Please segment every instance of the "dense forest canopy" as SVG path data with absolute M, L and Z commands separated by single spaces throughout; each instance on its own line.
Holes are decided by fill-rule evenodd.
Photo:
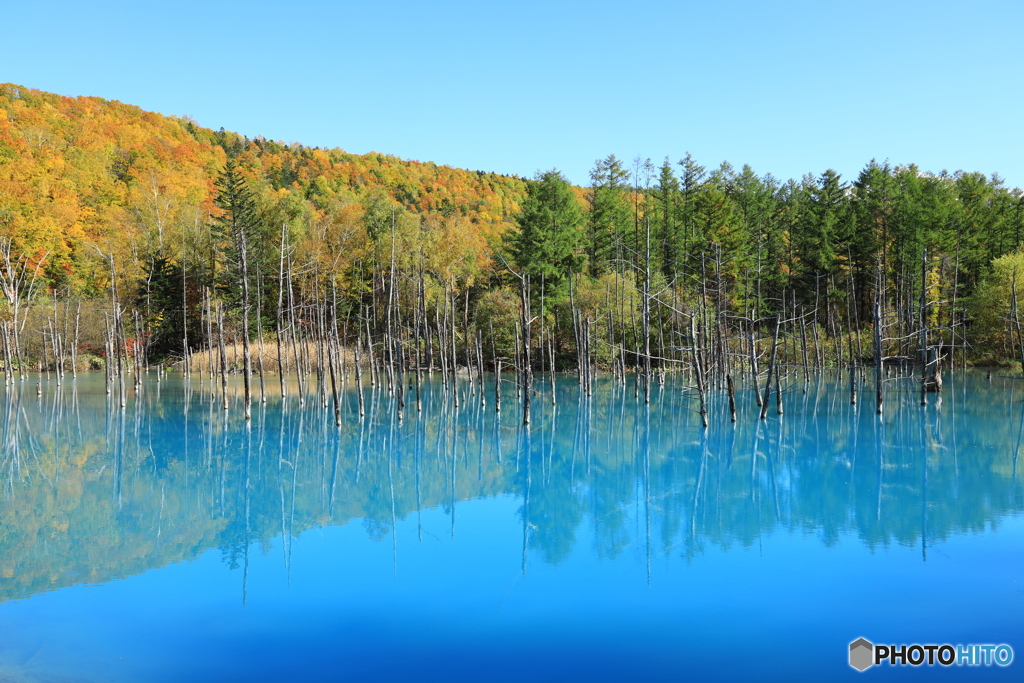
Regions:
M 516 325 L 528 325 L 559 367 L 577 353 L 583 317 L 594 322 L 594 362 L 636 366 L 639 357 L 681 358 L 680 317 L 700 315 L 703 332 L 724 350 L 731 330 L 780 314 L 810 325 L 823 364 L 865 356 L 858 334 L 872 327 L 875 303 L 895 340 L 926 326 L 934 339 L 976 361 L 1014 357 L 1018 250 L 1024 237 L 1024 193 L 977 172 L 935 173 L 872 159 L 855 179 L 843 178 L 832 170 L 785 181 L 726 163 L 708 169 L 688 155 L 677 162 L 623 161 L 611 155 L 595 162 L 589 188 L 572 187 L 556 170 L 539 172 L 533 180 L 404 160 L 380 154 L 357 155 L 205 129 L 186 118 L 167 117 L 99 98 L 63 97 L 9 84 L 0 86 L 0 270 L 5 318 L 20 352 L 39 355 L 31 336 L 49 324 L 51 337 L 71 339 L 69 301 L 87 301 L 79 346 L 99 346 L 101 311 L 117 314 L 151 359 L 182 357 L 184 348 L 200 348 L 214 326 L 200 323 L 214 300 L 228 309 L 223 327 L 246 339 L 279 337 L 287 324 L 310 330 L 314 307 L 330 300 L 334 326 L 375 335 L 419 328 L 427 339 L 446 325 L 468 353 L 469 339 L 486 334 L 493 354 L 511 355 Z M 857 347 L 841 340 L 857 334 Z

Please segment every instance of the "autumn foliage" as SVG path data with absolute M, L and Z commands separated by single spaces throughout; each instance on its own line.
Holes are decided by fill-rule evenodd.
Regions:
M 488 249 L 509 226 L 525 187 L 519 178 L 404 160 L 383 154 L 351 155 L 339 149 L 318 149 L 202 128 L 187 118 L 168 117 L 97 97 L 64 97 L 10 84 L 0 85 L 0 235 L 12 239 L 15 253 L 31 261 L 44 261 L 45 286 L 62 292 L 104 296 L 109 284 L 109 257 L 116 259 L 126 280 L 142 278 L 155 258 L 188 265 L 208 262 L 213 249 L 209 227 L 216 213 L 214 180 L 231 157 L 256 193 L 267 225 L 266 242 L 278 244 L 283 229 L 297 252 L 318 255 L 330 269 L 343 274 L 375 250 L 374 212 L 390 226 L 393 210 L 401 217 L 401 225 L 437 250 L 435 267 L 443 277 L 464 281 L 493 266 Z

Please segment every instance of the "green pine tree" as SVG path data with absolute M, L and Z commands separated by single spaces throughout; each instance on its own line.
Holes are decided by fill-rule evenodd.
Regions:
M 631 240 L 633 224 L 633 211 L 630 205 L 629 195 L 630 187 L 628 182 L 629 174 L 619 159 L 612 154 L 597 162 L 591 172 L 590 209 L 588 216 L 588 268 L 591 275 L 595 277 L 610 270 L 623 272 L 631 261 L 626 252 Z
M 583 222 L 582 208 L 570 184 L 558 170 L 538 172 L 534 181 L 528 185 L 528 195 L 515 219 L 520 230 L 511 237 L 511 249 L 515 263 L 537 283 L 543 278 L 555 288 L 567 278 L 570 272 L 579 270 L 582 260 L 578 249 L 581 239 L 580 227 Z

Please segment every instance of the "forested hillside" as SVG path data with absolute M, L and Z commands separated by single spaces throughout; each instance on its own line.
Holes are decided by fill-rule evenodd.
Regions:
M 88 294 L 106 293 L 105 268 L 97 268 L 97 260 L 113 255 L 128 267 L 144 268 L 155 258 L 196 261 L 211 248 L 209 227 L 216 214 L 214 181 L 230 157 L 256 197 L 267 237 L 277 238 L 286 226 L 294 239 L 343 240 L 349 250 L 366 250 L 366 225 L 390 219 L 391 208 L 419 215 L 434 229 L 477 247 L 505 231 L 524 186 L 519 179 L 372 154 L 357 157 L 338 150 L 314 149 L 201 128 L 191 121 L 145 112 L 133 106 L 87 97 L 63 97 L 11 85 L 0 85 L 0 219 L 4 236 L 15 240 L 18 250 L 44 262 L 46 285 Z
M 4 293 L 11 309 L 50 295 L 110 299 L 111 273 L 117 274 L 119 296 L 127 311 L 139 296 L 145 298 L 147 333 L 180 332 L 180 297 L 172 305 L 158 298 L 171 295 L 170 280 L 180 283 L 184 271 L 190 306 L 198 305 L 198 288 L 220 284 L 220 295 L 229 298 L 236 284 L 221 278 L 230 240 L 219 232 L 216 180 L 230 158 L 256 206 L 256 270 L 277 273 L 282 248 L 291 262 L 302 262 L 297 284 L 304 284 L 312 266 L 337 274 L 342 295 L 359 295 L 352 277 L 372 261 L 381 234 L 395 225 L 407 232 L 415 227 L 433 271 L 457 288 L 492 277 L 490 252 L 509 227 L 525 185 L 519 178 L 404 160 L 380 154 L 352 155 L 339 150 L 314 149 L 201 128 L 191 121 L 145 112 L 133 106 L 88 97 L 68 98 L 8 84 L 0 87 L 0 233 L 4 256 Z
M 596 161 L 588 188 L 571 187 L 557 171 L 539 172 L 534 181 L 375 154 L 361 155 L 245 137 L 97 98 L 57 96 L 10 84 L 0 86 L 0 275 L 4 296 L 5 367 L 40 362 L 63 366 L 85 353 L 175 361 L 225 340 L 268 344 L 330 339 L 391 361 L 492 367 L 499 358 L 542 369 L 599 366 L 644 371 L 693 362 L 726 371 L 731 355 L 757 354 L 778 317 L 785 361 L 822 366 L 922 352 L 927 346 L 977 362 L 1017 357 L 1021 331 L 1016 306 L 1018 272 L 1023 270 L 1024 197 L 997 178 L 969 172 L 937 173 L 872 160 L 854 180 L 830 171 L 785 181 L 726 164 L 708 169 L 693 159 L 623 162 L 612 156 Z M 295 356 L 294 364 L 323 368 L 332 352 L 320 350 L 317 363 Z M 883 351 L 872 350 L 870 330 L 884 327 Z

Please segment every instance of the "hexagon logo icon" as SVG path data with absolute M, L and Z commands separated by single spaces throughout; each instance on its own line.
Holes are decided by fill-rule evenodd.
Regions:
M 862 672 L 873 665 L 873 651 L 874 647 L 872 643 L 862 637 L 850 643 L 849 648 L 849 662 L 850 666 L 861 672 Z

